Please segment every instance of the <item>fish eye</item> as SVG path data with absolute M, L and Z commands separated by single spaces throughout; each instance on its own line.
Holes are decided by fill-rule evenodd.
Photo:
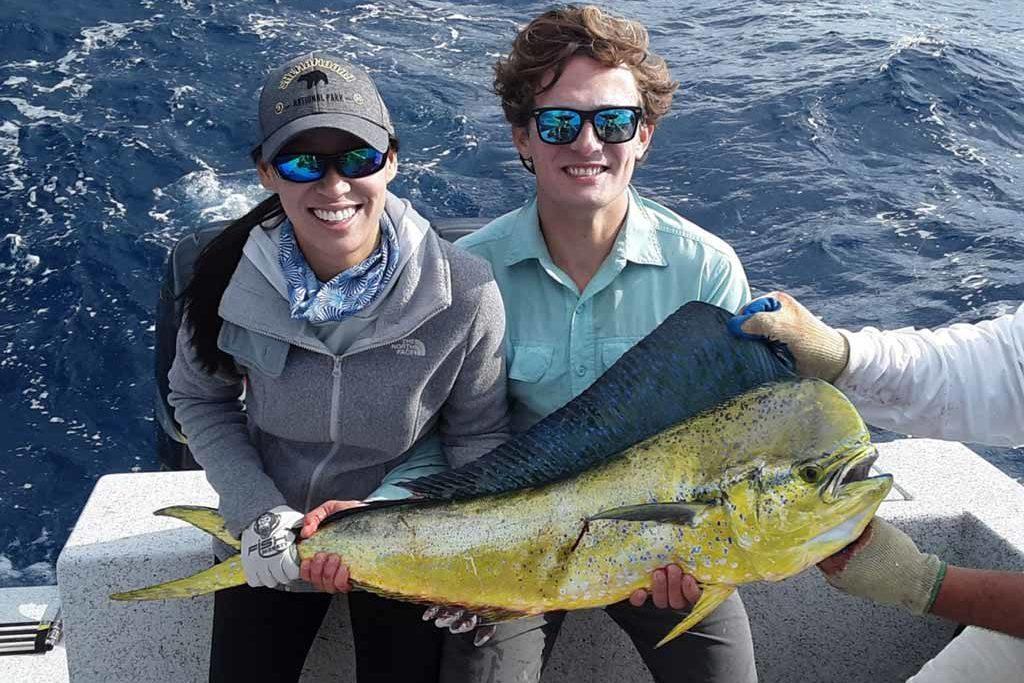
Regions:
M 822 480 L 824 472 L 818 465 L 803 465 L 798 468 L 797 473 L 799 477 L 807 483 L 812 484 L 818 483 Z

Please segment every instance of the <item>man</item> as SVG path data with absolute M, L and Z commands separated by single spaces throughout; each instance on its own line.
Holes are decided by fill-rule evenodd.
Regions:
M 458 243 L 491 263 L 506 306 L 509 366 L 508 371 L 513 430 L 522 431 L 580 394 L 627 350 L 685 302 L 698 299 L 735 311 L 749 298 L 745 275 L 732 249 L 722 241 L 655 202 L 641 197 L 630 185 L 636 164 L 647 154 L 658 119 L 668 111 L 675 86 L 662 59 L 650 52 L 644 27 L 590 6 L 557 8 L 536 18 L 516 36 L 510 54 L 495 66 L 495 84 L 521 160 L 536 179 L 536 196 L 521 208 L 499 218 Z M 654 645 L 685 617 L 686 596 L 696 594 L 696 585 L 675 566 L 656 571 L 652 578 L 653 607 L 644 605 L 646 593 L 639 590 L 630 600 L 605 609 L 628 634 L 657 681 L 756 681 L 749 625 L 740 599 L 733 596 L 695 629 L 703 635 L 680 638 L 655 651 Z M 461 641 L 471 670 L 463 678 L 492 681 L 537 681 L 562 623 L 563 613 L 500 625 L 489 646 L 474 649 L 469 635 Z
M 778 292 L 750 303 L 729 325 L 736 332 L 787 344 L 801 376 L 822 378 L 842 389 L 870 424 L 916 435 L 1004 446 L 1024 445 L 1024 305 L 1013 314 L 971 325 L 962 324 L 936 330 L 879 331 L 870 327 L 856 333 L 830 328 L 787 294 Z M 851 594 L 971 625 L 911 680 L 915 683 L 958 681 L 1016 681 L 1024 679 L 1024 596 L 1024 573 L 970 569 L 948 565 L 935 556 L 920 552 L 908 536 L 877 517 L 857 542 L 818 565 L 831 584 Z

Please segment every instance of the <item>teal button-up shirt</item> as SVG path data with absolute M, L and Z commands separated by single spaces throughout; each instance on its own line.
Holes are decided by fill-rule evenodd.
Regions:
M 536 200 L 497 219 L 456 243 L 490 262 L 506 308 L 508 376 L 513 429 L 519 432 L 576 397 L 610 367 L 621 355 L 685 302 L 700 299 L 735 312 L 750 299 L 745 273 L 733 250 L 722 240 L 653 201 L 642 198 L 631 188 L 626 221 L 606 259 L 583 291 L 552 261 L 539 225 Z

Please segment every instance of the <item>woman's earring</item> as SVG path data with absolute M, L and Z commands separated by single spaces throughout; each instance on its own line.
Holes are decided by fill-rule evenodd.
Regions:
M 528 158 L 524 157 L 520 153 L 519 158 L 521 163 L 528 172 L 535 175 L 535 166 L 532 158 Z

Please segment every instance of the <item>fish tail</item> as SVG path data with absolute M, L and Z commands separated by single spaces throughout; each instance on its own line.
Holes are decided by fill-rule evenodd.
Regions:
M 113 594 L 109 596 L 114 600 L 124 601 L 143 600 L 161 600 L 199 596 L 223 589 L 245 584 L 246 580 L 239 555 L 234 555 L 226 560 L 191 576 L 131 591 Z
M 154 515 L 175 518 L 188 523 L 209 534 L 237 551 L 240 551 L 240 541 L 232 536 L 226 527 L 223 519 L 216 509 L 206 507 L 182 505 L 163 508 L 155 511 Z
M 655 647 L 660 647 L 684 633 L 705 618 L 735 591 L 735 587 L 728 585 L 711 585 L 703 587 L 702 595 L 688 616 L 662 639 Z
M 246 580 L 239 555 L 233 555 L 225 561 L 191 576 L 131 591 L 112 594 L 110 598 L 121 601 L 140 600 L 160 600 L 199 596 L 225 588 L 233 587 L 245 584 Z M 223 519 L 215 509 L 197 506 L 173 506 L 154 511 L 155 515 L 175 518 L 186 522 L 211 535 L 236 550 L 240 550 L 240 542 L 232 536 L 225 526 Z

